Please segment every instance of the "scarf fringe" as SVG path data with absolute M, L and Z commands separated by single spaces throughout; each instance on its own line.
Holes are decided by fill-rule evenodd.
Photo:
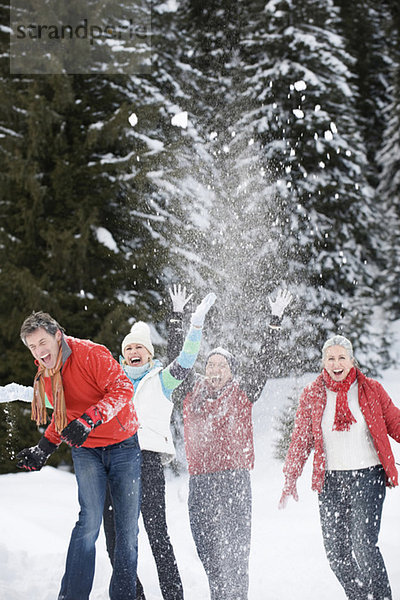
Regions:
M 36 422 L 37 426 L 47 423 L 48 418 L 47 413 L 45 402 L 45 398 L 43 396 L 43 401 L 41 394 L 39 390 L 40 382 L 38 382 L 38 376 L 34 383 L 34 395 L 31 408 L 31 419 Z
M 50 377 L 51 381 L 54 406 L 54 422 L 57 433 L 61 433 L 68 423 L 67 418 L 61 370 L 62 364 L 62 348 L 60 343 L 59 351 L 56 364 L 53 369 L 47 369 L 41 365 L 34 382 L 34 395 L 32 403 L 31 418 L 35 421 L 37 425 L 47 424 L 47 414 L 45 401 L 46 397 L 44 377 Z

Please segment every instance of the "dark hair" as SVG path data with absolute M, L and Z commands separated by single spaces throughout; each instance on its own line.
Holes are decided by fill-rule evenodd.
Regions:
M 36 331 L 37 329 L 42 328 L 48 333 L 54 336 L 58 330 L 63 331 L 65 330 L 60 326 L 58 322 L 47 313 L 40 311 L 34 312 L 25 319 L 21 327 L 20 334 L 21 339 L 26 346 L 26 337 Z

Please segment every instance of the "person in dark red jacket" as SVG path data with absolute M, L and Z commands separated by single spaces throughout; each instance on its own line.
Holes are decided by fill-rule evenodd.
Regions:
M 312 488 L 318 492 L 321 525 L 325 549 L 330 566 L 344 590 L 349 600 L 391 600 L 392 596 L 386 569 L 378 544 L 381 517 L 386 487 L 398 485 L 398 475 L 388 436 L 400 442 L 400 409 L 395 406 L 384 389 L 376 380 L 367 377 L 356 367 L 351 341 L 337 334 L 324 344 L 322 352 L 323 370 L 316 380 L 305 388 L 300 399 L 290 444 L 284 465 L 285 483 L 280 503 L 282 509 L 291 495 L 298 501 L 296 483 L 311 451 L 314 450 Z
M 92 586 L 95 566 L 95 544 L 101 526 L 107 483 L 111 491 L 115 513 L 116 543 L 115 558 L 109 592 L 111 600 L 135 600 L 136 594 L 137 541 L 140 493 L 141 456 L 137 436 L 138 423 L 132 399 L 134 390 L 132 384 L 119 364 L 105 347 L 90 341 L 65 336 L 59 324 L 48 313 L 36 312 L 26 318 L 21 328 L 21 339 L 34 356 L 38 371 L 34 381 L 34 395 L 32 403 L 32 417 L 39 426 L 47 422 L 45 402 L 46 395 L 54 409 L 50 424 L 36 446 L 22 450 L 17 456 L 17 467 L 33 471 L 40 470 L 63 440 L 71 446 L 80 506 L 79 518 L 73 530 L 67 556 L 65 573 L 62 580 L 58 600 L 88 600 Z
M 198 554 L 208 577 L 211 600 L 248 600 L 249 562 L 252 510 L 250 472 L 254 464 L 252 413 L 253 404 L 259 398 L 268 376 L 275 371 L 273 363 L 283 312 L 291 300 L 291 293 L 279 292 L 275 301 L 270 300 L 272 316 L 259 352 L 249 363 L 239 377 L 236 360 L 229 351 L 221 347 L 213 349 L 208 355 L 205 368 L 205 377 L 199 376 L 185 387 L 190 390 L 184 398 L 183 411 L 185 445 L 189 474 L 189 494 L 188 505 L 191 530 Z M 170 323 L 170 347 L 178 345 L 182 319 L 175 307 Z

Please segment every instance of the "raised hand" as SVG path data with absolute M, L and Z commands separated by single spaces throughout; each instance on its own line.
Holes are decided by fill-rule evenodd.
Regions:
M 216 299 L 216 293 L 209 293 L 202 301 L 197 307 L 193 313 L 191 319 L 191 324 L 195 327 L 201 328 L 203 326 L 205 318 L 208 312 L 214 303 Z
M 169 293 L 172 301 L 173 307 L 173 312 L 183 312 L 184 307 L 189 301 L 192 298 L 193 294 L 187 295 L 186 291 L 186 287 L 182 288 L 180 284 L 176 285 L 174 283 L 173 288 L 169 288 Z
M 274 302 L 269 296 L 268 299 L 270 304 L 271 310 L 272 315 L 276 316 L 279 318 L 281 318 L 285 310 L 292 300 L 293 296 L 288 290 L 278 290 L 276 299 Z

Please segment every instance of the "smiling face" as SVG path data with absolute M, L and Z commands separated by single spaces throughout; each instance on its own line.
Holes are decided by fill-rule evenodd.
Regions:
M 343 381 L 347 376 L 354 365 L 354 358 L 351 357 L 348 351 L 343 347 L 339 345 L 331 346 L 326 349 L 323 361 L 323 366 L 334 381 Z
M 124 349 L 123 355 L 127 365 L 137 367 L 145 365 L 151 358 L 151 354 L 143 344 L 131 343 L 126 345 Z
M 34 357 L 41 365 L 48 369 L 54 368 L 57 362 L 61 337 L 62 337 L 61 331 L 59 330 L 53 335 L 47 332 L 44 328 L 40 327 L 25 337 L 26 344 Z
M 232 379 L 232 373 L 228 363 L 225 357 L 221 355 L 217 354 L 213 354 L 207 362 L 205 370 L 206 377 L 210 385 L 216 390 L 222 389 L 227 382 Z

